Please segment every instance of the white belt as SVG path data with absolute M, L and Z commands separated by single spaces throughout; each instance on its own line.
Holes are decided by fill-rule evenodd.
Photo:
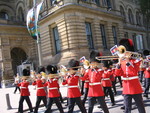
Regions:
M 85 80 L 85 82 L 89 82 L 89 80 Z
M 133 76 L 135 77 L 122 77 L 122 80 L 129 80 L 138 79 L 138 76 Z
M 54 88 L 48 88 L 49 90 L 58 89 L 57 87 L 52 87 Z
M 22 89 L 26 89 L 26 87 L 19 87 Z
M 44 87 L 39 87 L 36 89 L 44 89 Z
M 68 88 L 78 88 L 78 86 L 68 86 Z
M 98 85 L 102 83 L 100 82 L 97 82 L 93 83 L 89 83 L 89 85 Z
M 110 78 L 103 78 L 105 79 L 101 79 L 104 80 L 110 80 Z

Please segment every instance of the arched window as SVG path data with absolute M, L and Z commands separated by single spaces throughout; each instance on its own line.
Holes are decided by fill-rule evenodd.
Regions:
M 120 7 L 120 12 L 122 17 L 123 15 L 124 20 L 126 17 L 125 16 L 125 12 L 123 7 L 121 5 Z
M 141 25 L 141 18 L 139 12 L 136 12 L 136 19 L 137 25 Z
M 24 17 L 23 10 L 21 7 L 18 9 L 18 20 L 20 21 L 24 21 Z
M 0 12 L 0 18 L 3 19 L 8 20 L 8 14 L 5 12 Z
M 132 24 L 134 24 L 134 19 L 133 14 L 130 8 L 128 11 L 128 13 L 129 23 Z

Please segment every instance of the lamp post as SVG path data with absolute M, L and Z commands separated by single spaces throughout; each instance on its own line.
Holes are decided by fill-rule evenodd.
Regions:
M 36 23 L 36 32 L 37 40 L 38 54 L 39 62 L 39 66 L 43 65 L 42 64 L 42 58 L 41 45 L 41 41 L 39 33 L 38 35 L 37 25 Z M 36 1 L 38 0 L 33 0 L 34 9 L 35 19 L 36 20 L 38 21 L 38 19 L 36 15 Z

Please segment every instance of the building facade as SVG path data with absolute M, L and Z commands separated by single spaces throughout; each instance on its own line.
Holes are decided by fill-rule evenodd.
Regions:
M 42 59 L 43 65 L 52 64 L 66 64 L 69 59 L 74 58 L 79 60 L 80 57 L 85 56 L 88 58 L 91 50 L 95 49 L 101 51 L 105 55 L 110 55 L 110 48 L 119 43 L 120 40 L 125 38 L 128 39 L 128 38 L 132 40 L 136 49 L 134 50 L 142 52 L 144 49 L 149 50 L 148 46 L 149 42 L 148 38 L 146 38 L 146 30 L 143 16 L 140 12 L 140 7 L 137 0 L 59 0 L 56 2 L 52 2 L 55 0 L 46 0 L 44 3 L 44 8 L 41 14 L 40 27 L 41 32 L 42 52 Z M 136 36 L 140 35 L 143 37 L 137 38 Z M 111 11 L 108 10 L 111 5 Z
M 88 59 L 90 51 L 94 49 L 101 51 L 105 55 L 110 55 L 110 48 L 119 43 L 120 40 L 125 38 L 133 41 L 136 51 L 150 50 L 149 46 L 150 42 L 146 34 L 146 24 L 143 16 L 140 12 L 140 7 L 137 0 L 44 0 L 44 1 L 40 15 L 39 26 L 40 30 L 41 44 L 41 57 L 42 65 L 45 66 L 49 64 L 66 65 L 70 59 L 74 58 L 78 60 L 84 55 Z M 1 43 L 0 50 L 0 56 L 1 60 L 0 65 L 4 73 L 2 74 L 5 76 L 11 75 L 16 72 L 16 66 L 21 64 L 21 62 L 28 58 L 32 62 L 38 67 L 38 57 L 37 50 L 36 41 L 32 39 L 29 35 L 25 25 L 25 21 L 26 15 L 29 9 L 33 7 L 33 0 L 0 0 L 0 45 Z M 37 3 L 41 2 L 41 0 L 36 0 Z M 140 38 L 136 37 L 138 35 L 142 36 Z
M 37 54 L 36 45 L 35 41 L 31 38 L 26 28 L 26 24 L 25 23 L 26 19 L 26 15 L 27 11 L 33 6 L 28 5 L 31 4 L 28 0 L 0 0 L 0 63 L 1 75 L 2 79 L 11 79 L 17 72 L 17 66 L 23 64 L 21 63 L 28 59 L 33 62 L 37 61 L 36 54 Z

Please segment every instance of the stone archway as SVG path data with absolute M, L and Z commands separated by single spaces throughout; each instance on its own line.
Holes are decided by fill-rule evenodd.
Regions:
M 17 66 L 22 64 L 22 62 L 23 62 L 27 59 L 27 55 L 24 50 L 23 50 L 20 48 L 16 48 L 18 47 L 14 48 L 11 50 L 12 67 L 13 71 L 16 76 L 17 70 Z

